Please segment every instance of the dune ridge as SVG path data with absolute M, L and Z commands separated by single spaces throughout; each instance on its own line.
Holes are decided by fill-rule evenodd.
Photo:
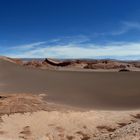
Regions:
M 89 109 L 138 109 L 140 106 L 139 98 L 140 94 L 139 95 L 140 86 L 139 88 L 140 78 L 140 72 L 122 72 L 124 73 L 118 72 L 97 72 L 65 71 L 60 71 L 54 70 L 56 71 L 45 69 L 45 70 L 28 67 L 14 63 L 11 63 L 11 61 L 0 59 L 0 82 L 1 84 L 0 93 L 23 93 L 42 94 L 42 93 L 47 95 L 47 99 L 45 96 L 45 100 L 56 103 L 60 104 L 64 104 L 70 106 L 79 107 Z

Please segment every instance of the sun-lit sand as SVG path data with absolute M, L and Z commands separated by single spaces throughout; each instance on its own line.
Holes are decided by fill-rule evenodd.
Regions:
M 1 121 L 0 134 L 3 138 L 10 138 L 16 140 L 20 139 L 37 140 L 84 140 L 105 139 L 105 135 L 106 136 L 108 140 L 114 137 L 114 140 L 116 136 L 120 140 L 134 138 L 133 134 L 138 135 L 140 135 L 140 132 L 132 129 L 130 124 L 134 125 L 132 124 L 139 125 L 138 126 L 140 130 L 140 124 L 134 122 L 137 121 L 134 117 L 130 116 L 139 112 L 137 111 L 128 111 L 123 112 L 123 111 L 118 112 L 112 111 L 100 111 L 76 112 L 72 111 L 64 112 L 54 111 L 50 112 L 44 111 L 37 111 L 39 112 L 20 114 L 14 114 L 9 116 L 5 115 L 1 117 Z M 128 127 L 127 134 L 122 134 L 126 127 Z M 117 131 L 121 131 L 118 134 Z M 130 138 L 126 138 L 129 135 Z
M 42 97 L 38 96 L 22 94 L 14 94 L 12 95 L 6 94 L 0 96 L 1 97 L 0 104 L 1 102 L 0 132 L 0 139 L 7 140 L 7 139 L 16 140 L 95 140 L 93 139 L 100 140 L 108 140 L 113 138 L 117 138 L 121 140 L 127 139 L 128 140 L 134 137 L 140 135 L 140 131 L 137 131 L 140 129 L 140 125 L 139 121 L 140 117 L 139 110 L 127 111 L 104 111 L 92 110 L 82 111 L 70 108 L 66 108 L 61 106 L 61 108 L 57 105 L 52 105 L 44 102 Z M 137 127 L 133 129 L 133 125 Z M 7 106 L 6 103 L 10 103 Z M 127 133 L 123 133 L 124 130 Z M 128 128 L 125 130 L 126 126 Z

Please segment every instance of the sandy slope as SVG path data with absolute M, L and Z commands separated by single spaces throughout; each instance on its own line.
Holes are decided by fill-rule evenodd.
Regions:
M 0 97 L 0 140 L 112 140 L 110 139 L 119 140 L 138 140 L 140 137 L 140 110 L 128 111 L 101 111 L 97 110 L 85 111 L 75 110 L 75 108 L 69 108 L 64 106 L 60 106 L 55 104 L 49 104 L 43 100 L 42 95 L 38 96 L 29 94 L 1 94 Z
M 91 108 L 98 109 L 127 109 L 131 108 L 135 109 L 140 107 L 140 101 L 139 99 L 140 95 L 139 90 L 140 92 L 140 85 L 139 87 L 140 79 L 140 72 L 129 72 L 123 73 L 105 72 L 99 73 L 101 72 L 78 72 L 58 71 L 42 70 L 24 67 L 19 65 L 14 64 L 8 61 L 0 60 L 0 93 L 27 93 L 40 94 L 42 93 L 47 94 L 47 100 L 53 102 L 79 107 L 93 109 Z

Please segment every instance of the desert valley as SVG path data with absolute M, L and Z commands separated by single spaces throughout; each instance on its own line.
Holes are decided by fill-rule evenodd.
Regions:
M 0 140 L 112 140 L 131 140 L 133 139 L 138 140 L 140 136 L 140 104 L 139 100 L 140 96 L 139 92 L 140 90 L 140 61 L 129 61 L 103 60 L 57 60 L 53 59 L 35 60 L 28 60 L 16 59 L 5 57 L 0 57 L 0 113 L 1 117 L 0 122 Z

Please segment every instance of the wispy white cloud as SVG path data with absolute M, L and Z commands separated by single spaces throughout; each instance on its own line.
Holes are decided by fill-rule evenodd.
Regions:
M 132 21 L 134 22 L 130 21 L 124 21 L 120 22 L 120 24 L 119 28 L 118 28 L 115 30 L 107 32 L 95 33 L 95 36 L 116 36 L 121 35 L 133 30 L 140 30 L 140 22 L 136 22 Z
M 126 43 L 128 42 L 112 42 L 105 45 L 99 45 L 92 43 L 82 44 L 78 43 L 70 43 L 69 41 L 69 43 L 62 45 L 59 44 L 51 45 L 43 43 L 35 43 L 24 45 L 22 45 L 22 48 L 24 48 L 24 51 L 21 50 L 20 46 L 18 47 L 17 48 L 15 52 L 14 51 L 6 53 L 4 54 L 11 57 L 30 58 L 43 58 L 47 57 L 54 58 L 95 58 L 93 59 L 100 58 L 107 58 L 126 59 L 140 59 L 140 42 L 136 43 L 137 42 Z M 31 47 L 28 46 L 32 45 L 31 46 Z M 43 47 L 41 46 L 42 44 L 43 46 Z
M 127 28 L 132 29 L 140 29 L 140 22 L 129 22 L 131 21 L 127 22 L 129 21 L 125 21 L 123 22 L 122 22 Z
M 135 30 L 140 30 L 140 22 L 133 22 L 127 21 L 123 21 L 122 24 L 121 28 L 117 31 L 112 32 L 112 35 L 119 35 L 127 33 L 128 31 Z
M 61 44 L 66 44 L 70 43 L 77 44 L 87 42 L 91 39 L 90 38 L 89 36 L 81 35 L 78 35 L 74 36 L 67 36 L 54 39 L 47 41 L 46 42 L 48 45 L 49 43 L 58 44 L 58 43 Z
M 15 50 L 17 49 L 19 52 L 19 50 L 23 51 L 26 50 L 24 51 L 28 50 L 33 49 L 38 46 L 45 44 L 47 42 L 43 41 L 45 42 L 38 42 L 32 43 L 21 45 L 15 46 L 8 49 Z

